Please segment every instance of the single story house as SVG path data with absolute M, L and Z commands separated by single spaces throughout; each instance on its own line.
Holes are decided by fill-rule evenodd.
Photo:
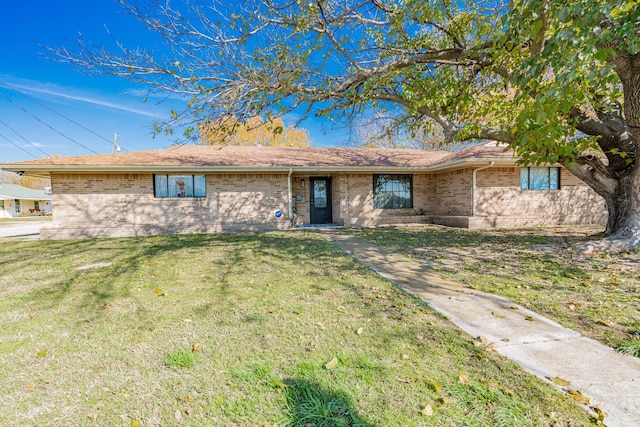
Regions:
M 7 218 L 29 216 L 37 216 L 50 215 L 52 212 L 52 198 L 51 193 L 48 189 L 42 190 L 37 190 L 28 188 L 14 184 L 0 183 L 0 218 Z
M 455 152 L 400 149 L 314 148 L 186 145 L 151 151 L 42 159 L 0 165 L 6 171 L 50 176 L 56 213 L 52 225 L 41 230 L 41 237 L 52 239 L 153 235 L 157 234 L 234 232 L 288 229 L 303 225 L 332 223 L 347 226 L 374 226 L 388 224 L 431 223 L 467 228 L 606 223 L 607 214 L 603 199 L 561 166 L 520 167 L 511 153 L 494 144 L 476 146 Z

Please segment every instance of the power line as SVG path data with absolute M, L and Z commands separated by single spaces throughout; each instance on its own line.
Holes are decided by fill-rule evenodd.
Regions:
M 34 155 L 26 150 L 22 147 L 3 135 L 1 133 L 0 136 L 1 137 L 21 150 L 27 154 L 35 159 L 37 159 L 37 156 Z
M 38 121 L 60 135 L 65 138 L 81 147 L 82 147 L 91 152 L 95 154 L 99 154 L 99 153 L 88 147 L 82 144 L 70 137 L 59 131 L 36 116 L 15 102 L 5 94 L 3 93 L 1 95 L 14 105 L 22 110 L 27 114 L 31 116 Z
M 111 141 L 79 123 L 57 111 L 40 102 L 36 99 L 20 91 L 16 88 L 10 85 L 5 82 L 0 82 L 0 84 L 8 88 L 30 100 L 35 103 L 41 106 L 75 124 L 83 129 L 104 140 L 108 143 L 111 143 Z
M 44 154 L 45 156 L 50 157 L 52 156 L 45 152 L 34 144 L 28 140 L 23 136 L 8 125 L 3 121 L 0 118 L 0 123 L 2 124 L 18 136 L 27 143 L 32 146 L 37 150 Z
M 60 116 L 76 125 L 85 130 L 98 137 L 110 144 L 112 143 L 110 140 L 79 123 L 63 114 L 46 105 L 34 98 L 22 92 L 13 86 L 5 82 L 0 82 L 0 84 L 21 95 L 35 103 Z M 128 150 L 122 149 L 126 152 Z

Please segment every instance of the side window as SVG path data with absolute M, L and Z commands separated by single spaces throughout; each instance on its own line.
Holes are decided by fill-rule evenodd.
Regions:
M 521 190 L 558 190 L 560 187 L 560 168 L 554 167 L 529 167 L 527 168 L 521 168 L 520 173 L 520 186 Z
M 156 198 L 197 198 L 206 197 L 206 179 L 205 175 L 154 175 L 154 193 Z

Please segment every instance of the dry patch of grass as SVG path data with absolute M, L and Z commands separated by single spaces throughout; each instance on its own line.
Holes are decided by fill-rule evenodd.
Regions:
M 469 230 L 432 226 L 349 230 L 354 234 L 393 251 L 405 254 L 421 261 L 449 277 L 459 280 L 473 288 L 501 295 L 549 317 L 562 324 L 613 347 L 633 353 L 640 347 L 640 253 L 613 255 L 606 253 L 586 255 L 573 249 L 575 245 L 601 237 L 597 227 L 572 227 L 495 230 Z
M 399 290 L 317 235 L 301 232 L 246 235 L 188 236 L 68 241 L 16 241 L 0 246 L 0 422 L 6 426 L 60 425 L 117 426 L 214 425 L 237 426 L 401 426 L 462 425 L 485 426 L 582 426 L 592 422 L 586 413 L 565 395 L 488 350 L 480 347 L 423 303 Z

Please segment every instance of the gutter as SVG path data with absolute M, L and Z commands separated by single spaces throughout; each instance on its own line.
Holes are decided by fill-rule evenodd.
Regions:
M 291 222 L 293 222 L 293 217 L 292 196 L 292 176 L 293 170 L 294 169 L 290 168 L 288 174 L 288 182 L 287 180 L 288 188 L 288 197 L 287 195 L 288 203 L 288 217 Z
M 474 169 L 472 173 L 472 216 L 476 216 L 476 190 L 477 176 L 477 172 L 486 169 L 493 167 L 496 161 L 492 161 L 486 166 Z
M 441 172 L 448 170 L 483 165 L 490 161 L 507 166 L 515 166 L 515 159 L 499 158 L 489 158 L 481 159 L 473 158 L 459 160 L 428 166 L 338 166 L 324 165 L 320 166 L 312 165 L 269 165 L 247 166 L 209 165 L 144 165 L 140 164 L 124 165 L 97 164 L 93 165 L 81 164 L 28 164 L 10 163 L 0 164 L 0 169 L 4 170 L 32 175 L 39 173 L 47 175 L 51 173 L 183 173 L 187 170 L 191 173 L 287 173 L 295 166 L 298 173 L 315 174 L 325 174 L 346 172 L 357 173 L 418 173 Z

